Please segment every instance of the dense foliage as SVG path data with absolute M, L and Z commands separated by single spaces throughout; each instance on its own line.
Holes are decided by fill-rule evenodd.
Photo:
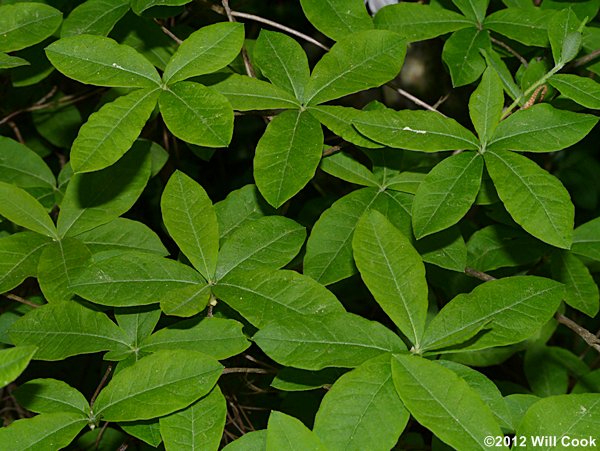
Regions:
M 600 450 L 600 359 L 598 274 L 600 270 L 600 189 L 597 124 L 600 107 L 600 43 L 599 0 L 433 0 L 429 2 L 338 0 L 137 0 L 0 0 L 0 294 L 1 450 L 115 449 L 217 450 L 467 450 L 503 448 Z

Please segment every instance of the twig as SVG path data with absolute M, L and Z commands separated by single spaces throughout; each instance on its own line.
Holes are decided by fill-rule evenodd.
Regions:
M 14 121 L 8 121 L 8 125 L 12 130 L 16 137 L 18 142 L 22 144 L 25 144 L 25 142 L 22 136 L 18 127 Z
M 245 44 L 241 50 L 242 57 L 244 62 L 245 69 L 248 76 L 255 78 L 256 76 L 254 69 L 250 61 Z M 235 18 L 229 5 L 229 0 L 223 0 L 221 1 L 224 10 L 229 22 L 236 22 Z
M 225 368 L 222 373 L 223 374 L 242 373 L 249 373 L 266 374 L 270 374 L 274 373 L 274 371 L 266 369 L 260 368 L 248 368 L 238 367 L 236 368 Z
M 95 449 L 97 450 L 99 447 L 100 442 L 108 425 L 109 425 L 109 422 L 105 422 L 103 426 L 99 432 L 97 437 L 95 441 Z
M 343 146 L 339 145 L 335 145 L 323 150 L 322 155 L 322 157 L 326 157 L 334 154 L 338 152 L 342 149 Z
M 93 395 L 90 402 L 90 406 L 93 407 L 95 401 L 100 392 L 106 383 L 109 376 L 112 370 L 113 366 L 112 364 L 109 364 L 104 374 Z
M 496 278 L 488 274 L 469 267 L 466 267 L 464 271 L 465 274 L 469 276 L 477 278 L 483 281 L 489 281 L 496 280 Z
M 513 49 L 507 44 L 502 41 L 490 36 L 491 42 L 501 47 L 517 58 L 521 63 L 524 67 L 528 67 L 528 63 L 526 59 Z
M 157 19 L 154 19 L 154 22 L 158 24 L 160 26 L 163 33 L 168 36 L 179 45 L 184 41 L 180 39 L 167 28 Z
M 33 308 L 37 308 L 40 306 L 32 302 L 17 295 L 10 293 L 6 293 L 2 295 L 9 299 L 29 306 Z
M 573 331 L 583 339 L 589 346 L 595 350 L 600 353 L 600 339 L 595 335 L 590 332 L 586 329 L 567 317 L 562 314 L 557 312 L 554 316 L 559 323 L 564 325 Z
M 595 59 L 599 57 L 600 57 L 600 49 L 596 49 L 590 53 L 579 58 L 573 61 L 568 65 L 571 67 L 579 67 L 585 65 Z
M 445 117 L 447 117 L 434 107 L 430 105 L 424 101 L 415 96 L 401 88 L 393 81 L 386 83 L 386 85 L 393 89 L 398 93 L 412 102 L 417 105 L 427 110 L 435 112 Z

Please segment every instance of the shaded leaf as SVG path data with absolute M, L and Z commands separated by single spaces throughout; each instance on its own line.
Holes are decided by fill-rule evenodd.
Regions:
M 361 0 L 329 0 L 324 2 L 319 0 L 300 0 L 304 13 L 312 25 L 325 35 L 335 40 L 340 40 L 349 34 L 372 29 L 373 25 L 372 19 L 367 12 L 365 5 Z
M 62 12 L 48 5 L 31 2 L 21 2 L 16 4 L 7 4 L 0 6 L 0 52 L 10 52 L 28 47 L 41 42 L 53 34 L 60 25 L 62 20 Z

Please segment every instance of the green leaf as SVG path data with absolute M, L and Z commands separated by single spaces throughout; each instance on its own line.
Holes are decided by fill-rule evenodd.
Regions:
M 558 179 L 548 173 L 526 157 L 510 152 L 502 151 L 488 152 L 484 154 L 486 167 L 493 181 L 498 194 L 512 218 L 528 232 L 537 238 L 551 245 L 562 248 L 569 248 L 571 244 L 574 215 L 574 208 L 568 192 Z
M 160 431 L 166 450 L 176 451 L 202 449 L 206 451 L 219 449 L 227 414 L 227 402 L 217 385 L 209 394 L 189 407 L 183 410 L 164 417 L 160 418 Z
M 566 292 L 565 301 L 568 305 L 584 313 L 593 319 L 596 316 L 600 308 L 599 298 L 600 299 L 598 287 L 589 271 L 579 258 L 569 252 L 556 252 L 552 257 L 552 274 L 553 278 L 565 284 Z
M 353 192 L 339 199 L 328 209 L 321 216 L 314 226 L 311 234 L 307 242 L 306 254 L 304 260 L 304 273 L 320 283 L 326 285 L 336 282 L 352 275 L 357 271 L 354 263 L 352 251 L 352 239 L 356 225 L 365 211 L 373 208 L 385 214 L 398 227 L 401 220 L 406 220 L 408 227 L 399 229 L 410 234 L 410 206 L 406 201 L 409 195 L 384 191 L 373 188 L 364 188 Z
M 293 451 L 297 449 L 316 451 L 326 451 L 327 449 L 315 434 L 303 424 L 300 420 L 277 411 L 272 411 L 269 417 L 267 432 L 266 451 Z
M 0 52 L 0 70 L 9 69 L 30 65 L 30 63 L 25 59 L 9 55 L 5 53 Z
M 493 51 L 486 51 L 486 49 L 480 49 L 485 59 L 488 66 L 493 68 L 496 73 L 500 78 L 505 91 L 513 100 L 522 98 L 522 94 L 521 90 L 515 82 L 511 73 L 505 63 L 497 52 Z M 523 100 L 520 100 L 519 105 L 523 104 Z
M 536 345 L 528 348 L 526 351 L 523 363 L 523 367 L 529 386 L 535 395 L 542 397 L 564 394 L 567 392 L 569 385 L 569 376 L 566 367 L 553 359 L 548 347 L 540 345 Z
M 233 320 L 213 317 L 201 320 L 195 319 L 175 323 L 156 332 L 141 342 L 139 347 L 142 352 L 154 352 L 158 350 L 175 350 L 179 349 L 203 352 L 219 360 L 225 359 L 236 355 L 247 349 L 250 345 L 242 331 L 242 324 Z
M 306 232 L 304 228 L 293 220 L 280 216 L 267 216 L 245 224 L 237 229 L 225 242 L 219 253 L 216 275 L 217 280 L 224 278 L 232 271 L 249 271 L 261 269 L 278 269 L 289 263 L 299 252 L 306 238 Z
M 222 242 L 228 238 L 235 231 L 246 223 L 253 221 L 269 214 L 274 214 L 275 210 L 263 200 L 255 185 L 247 185 L 242 188 L 230 192 L 224 200 L 215 204 L 215 209 L 219 226 L 220 238 Z
M 56 180 L 51 170 L 41 157 L 35 152 L 26 146 L 6 137 L 0 137 L 0 181 L 15 185 L 26 190 L 31 189 L 37 189 L 41 188 L 53 194 L 56 186 Z
M 411 194 L 415 194 L 419 186 L 425 178 L 426 174 L 415 172 L 405 171 L 384 179 L 385 189 L 393 190 Z
M 283 318 L 294 317 L 298 314 L 315 315 L 341 312 L 345 310 L 334 295 L 321 285 L 310 278 L 292 271 L 282 270 L 277 271 L 267 270 L 247 272 L 235 272 L 213 287 L 215 295 L 235 310 L 256 327 L 261 328 L 271 322 L 276 322 Z
M 166 228 L 181 250 L 188 258 L 194 267 L 203 275 L 206 280 L 213 280 L 217 263 L 217 256 L 219 249 L 219 228 L 215 211 L 211 201 L 202 186 L 180 171 L 172 174 L 162 195 L 161 202 L 161 207 L 163 218 Z
M 159 94 L 159 90 L 151 88 L 133 90 L 130 94 L 118 98 L 113 102 L 107 103 L 98 111 L 92 114 L 87 121 L 80 129 L 71 151 L 71 164 L 75 172 L 90 172 L 103 169 L 117 162 L 131 147 L 140 134 L 156 105 Z
M 202 311 L 207 305 L 210 299 L 212 285 L 204 284 L 196 284 L 181 287 L 169 290 L 161 294 L 160 307 L 164 314 L 185 317 L 190 317 L 195 315 Z
M 37 349 L 35 346 L 17 346 L 0 350 L 0 388 L 4 387 L 13 381 L 25 370 Z
M 483 159 L 477 152 L 464 152 L 444 159 L 433 168 L 418 187 L 414 200 L 412 210 L 412 223 L 415 236 L 419 238 L 445 229 L 457 223 L 469 210 L 476 198 L 480 188 L 483 168 Z
M 443 8 L 413 3 L 402 3 L 389 6 L 382 9 L 378 12 L 374 19 L 375 26 L 379 29 L 384 29 L 397 32 L 401 38 L 411 42 L 420 41 L 437 37 L 461 29 L 475 26 L 475 22 L 461 15 Z
M 524 44 L 533 46 L 544 47 L 548 46 L 548 35 L 547 30 L 549 22 L 555 12 L 546 11 L 540 8 L 532 8 L 524 9 L 511 7 L 493 13 L 486 18 L 483 24 L 484 28 L 494 31 L 509 38 Z
M 477 88 L 470 97 L 469 104 L 469 112 L 471 120 L 478 134 L 480 141 L 487 142 L 492 136 L 496 127 L 501 120 L 504 104 L 504 94 L 501 80 L 497 73 L 492 67 L 488 67 L 483 76 Z
M 555 74 L 548 81 L 553 87 L 560 91 L 562 95 L 589 109 L 600 109 L 600 84 L 590 78 L 569 74 Z
M 313 177 L 322 155 L 323 135 L 320 123 L 307 112 L 295 111 L 285 111 L 272 120 L 257 145 L 254 161 L 254 177 L 258 188 L 268 203 L 277 208 L 299 192 Z
M 197 76 L 215 72 L 231 63 L 239 53 L 244 42 L 244 27 L 242 23 L 226 22 L 221 22 L 204 27 L 194 32 L 182 42 L 175 53 L 168 62 L 163 75 L 164 84 L 172 85 L 177 82 Z
M 290 316 L 268 324 L 260 330 L 253 339 L 268 356 L 280 364 L 302 369 L 317 370 L 328 367 L 355 367 L 372 358 L 385 353 L 406 351 L 406 347 L 399 337 L 381 324 L 350 313 L 333 313 L 324 315 L 300 315 Z
M 50 6 L 43 4 L 31 2 L 22 2 L 13 5 L 7 4 L 0 6 L 0 52 L 10 52 L 28 47 L 41 42 L 52 35 L 60 25 L 62 20 L 62 12 Z
M 52 303 L 37 308 L 30 311 L 11 326 L 9 333 L 10 337 L 16 345 L 30 345 L 37 346 L 38 350 L 35 355 L 35 360 L 61 360 L 74 355 L 98 352 L 115 349 L 123 349 L 129 347 L 126 334 L 118 327 L 103 313 L 91 310 L 73 301 Z
M 376 211 L 369 211 L 364 214 L 358 223 L 353 239 L 354 258 L 362 278 L 378 303 L 386 313 L 415 346 L 419 348 L 425 325 L 428 302 L 427 298 L 428 290 L 425 278 L 425 268 L 420 256 L 412 246 L 409 240 L 380 213 Z
M 87 418 L 90 409 L 87 400 L 79 391 L 62 381 L 54 379 L 35 379 L 27 382 L 19 387 L 14 394 L 20 405 L 32 412 L 39 413 L 67 412 L 79 414 L 83 418 Z
M 406 43 L 399 38 L 397 34 L 384 30 L 371 30 L 352 34 L 344 38 L 334 45 L 328 53 L 324 55 L 314 68 L 309 82 L 306 88 L 303 100 L 305 104 L 316 105 L 367 89 L 381 86 L 395 77 L 400 72 L 406 51 Z
M 147 10 L 156 6 L 181 6 L 191 2 L 191 0 L 131 0 L 131 5 L 132 9 L 136 14 L 140 15 Z
M 126 433 L 150 445 L 155 448 L 161 444 L 162 440 L 160 433 L 159 419 L 153 419 L 151 420 L 145 420 L 130 422 L 121 422 L 119 425 Z
M 285 90 L 267 82 L 246 76 L 236 74 L 232 74 L 222 81 L 212 86 L 213 89 L 225 96 L 236 111 L 266 110 L 273 109 L 295 109 L 300 108 L 301 103 Z
M 554 14 L 551 18 L 548 25 L 548 36 L 550 43 L 555 64 L 564 64 L 570 61 L 576 54 L 579 50 L 581 42 L 581 36 L 578 32 L 581 22 L 574 13 L 571 8 L 566 9 L 562 9 Z M 574 33 L 579 34 L 579 45 L 575 51 L 571 58 L 567 58 L 568 55 L 563 54 L 564 46 L 569 44 L 570 36 Z
M 336 105 L 321 105 L 308 107 L 308 111 L 326 127 L 335 134 L 347 141 L 356 145 L 368 148 L 379 148 L 383 146 L 361 135 L 353 126 L 353 122 L 361 116 L 362 112 L 354 108 Z
M 226 147 L 231 140 L 233 131 L 233 111 L 229 102 L 223 95 L 212 89 L 194 82 L 179 82 L 162 91 L 159 101 L 162 117 L 170 131 L 177 137 L 189 143 L 207 147 Z M 190 120 L 194 122 L 194 127 L 188 126 Z
M 168 252 L 161 242 L 157 234 L 143 223 L 123 218 L 118 218 L 108 223 L 78 235 L 77 238 L 84 243 L 93 254 L 110 250 L 147 252 L 161 256 L 167 256 Z
M 480 25 L 484 20 L 489 3 L 489 0 L 453 0 L 453 2 L 460 11 L 468 18 L 477 21 Z
M 395 387 L 406 408 L 421 425 L 432 431 L 434 435 L 455 449 L 487 450 L 488 446 L 483 443 L 486 436 L 503 436 L 502 432 L 490 409 L 482 400 L 478 393 L 453 371 L 442 366 L 435 362 L 411 355 L 395 355 L 392 359 L 392 371 Z M 501 449 L 508 449 L 504 445 Z
M 54 67 L 68 77 L 87 84 L 112 87 L 155 87 L 160 86 L 160 78 L 156 70 L 151 63 L 131 47 L 120 44 L 108 37 L 89 35 L 80 35 L 61 39 L 53 43 L 46 48 L 46 55 Z
M 186 407 L 206 394 L 212 389 L 221 373 L 223 367 L 215 359 L 199 352 L 184 350 L 171 350 L 167 351 L 158 351 L 141 359 L 134 364 L 117 373 L 99 395 L 93 407 L 95 416 L 106 421 L 131 421 L 149 419 L 163 416 Z
M 64 20 L 61 30 L 61 38 L 83 34 L 87 34 L 105 36 L 109 34 L 115 25 L 129 10 L 129 0 L 87 0 L 72 10 L 68 17 Z
M 376 176 L 367 168 L 346 153 L 342 152 L 338 152 L 321 160 L 320 167 L 323 171 L 333 176 L 355 184 L 367 186 L 379 186 L 379 182 Z
M 275 85 L 293 94 L 298 99 L 302 99 L 304 90 L 310 78 L 310 71 L 306 54 L 300 44 L 292 38 L 284 34 L 270 31 L 262 29 L 253 50 L 254 59 L 263 74 L 267 78 Z
M 86 424 L 86 419 L 79 414 L 60 412 L 58 413 L 50 413 L 38 415 L 32 418 L 21 419 L 13 422 L 10 426 L 6 427 L 0 428 L 0 442 L 5 446 L 12 451 L 23 451 L 35 449 L 37 451 L 54 451 L 67 447 L 73 440 Z
M 61 240 L 55 241 L 47 245 L 42 252 L 39 259 L 37 275 L 40 287 L 44 295 L 48 302 L 67 301 L 71 299 L 75 294 L 71 285 L 79 276 L 88 265 L 92 255 L 89 249 L 78 239 L 68 237 Z
M 325 1 L 317 0 L 301 0 L 300 2 L 305 15 L 313 26 L 325 35 L 337 41 L 350 34 L 362 31 L 373 29 L 373 22 L 367 11 L 364 3 L 360 0 L 329 0 Z
M 387 451 L 395 446 L 409 419 L 409 415 L 397 394 L 392 378 L 390 355 L 382 355 L 366 362 L 338 379 L 327 392 L 321 403 L 315 419 L 314 431 L 330 451 L 354 449 L 358 450 Z
M 488 31 L 479 30 L 476 28 L 467 28 L 454 32 L 446 42 L 443 49 L 442 57 L 449 69 L 453 86 L 458 87 L 466 85 L 476 81 L 486 68 L 486 63 L 480 52 L 481 49 L 491 49 L 491 44 Z
M 497 224 L 478 229 L 469 239 L 467 244 L 468 254 L 468 266 L 481 271 L 486 272 L 505 267 L 515 267 L 533 263 L 540 259 L 549 249 L 547 245 L 536 239 L 522 230 Z
M 459 228 L 455 225 L 445 230 L 423 238 L 413 244 L 424 262 L 432 264 L 451 271 L 464 272 L 467 262 L 467 248 Z
M 24 190 L 11 184 L 0 181 L 0 216 L 3 216 L 10 221 L 18 225 L 52 238 L 57 238 L 57 233 L 56 228 L 46 210 L 37 200 Z
M 600 426 L 600 394 L 574 394 L 555 396 L 542 399 L 531 406 L 527 411 L 516 431 L 518 436 L 545 436 L 556 437 L 558 446 L 564 444 L 569 445 L 572 439 L 595 438 Z M 548 451 L 558 448 L 552 442 L 540 444 L 537 449 Z
M 223 450 L 226 451 L 266 451 L 267 435 L 267 430 L 259 430 L 255 431 L 248 432 L 243 435 L 234 441 L 228 444 Z
M 370 139 L 390 147 L 417 151 L 432 152 L 454 150 L 474 150 L 478 148 L 478 141 L 472 133 L 453 119 L 447 118 L 436 112 L 407 110 L 397 111 L 390 109 L 366 111 L 353 122 L 358 131 Z
M 58 229 L 60 237 L 69 236 L 74 236 L 110 222 L 131 208 L 143 191 L 150 177 L 151 165 L 151 157 L 149 150 L 151 143 L 147 141 L 136 141 L 133 146 L 117 163 L 103 170 L 91 173 L 77 174 L 71 178 L 61 205 L 61 209 L 58 220 Z
M 573 244 L 571 250 L 574 254 L 589 258 L 596 261 L 600 261 L 600 218 L 596 218 L 577 227 L 574 232 L 573 237 Z
M 103 258 L 100 253 L 89 263 L 85 271 L 72 283 L 71 288 L 80 296 L 97 304 L 122 307 L 152 304 L 160 301 L 171 291 L 188 287 L 201 288 L 205 287 L 205 281 L 200 275 L 190 267 L 176 261 L 159 257 L 151 254 L 134 252 L 126 252 Z
M 538 104 L 530 108 L 517 111 L 499 124 L 488 144 L 489 150 L 510 150 L 536 152 L 550 152 L 564 149 L 578 142 L 586 136 L 600 119 L 592 115 L 577 113 L 556 109 L 547 104 Z
M 542 327 L 555 313 L 564 295 L 564 285 L 552 280 L 535 276 L 514 276 L 490 281 L 476 287 L 471 293 L 458 295 L 443 308 L 428 325 L 423 341 L 423 347 L 427 349 L 439 349 L 463 342 L 471 330 L 471 336 L 484 326 L 486 331 L 462 349 L 472 350 L 483 349 L 490 347 L 508 345 L 527 339 Z
M 22 232 L 0 238 L 0 293 L 5 293 L 21 284 L 28 277 L 32 277 L 37 275 L 37 267 L 40 256 L 43 250 L 50 242 L 48 238 L 33 232 Z
M 338 368 L 328 368 L 318 371 L 299 370 L 293 368 L 287 367 L 280 370 L 271 383 L 271 387 L 284 391 L 306 391 L 321 388 L 329 388 L 346 370 Z M 389 360 L 389 356 L 385 357 Z

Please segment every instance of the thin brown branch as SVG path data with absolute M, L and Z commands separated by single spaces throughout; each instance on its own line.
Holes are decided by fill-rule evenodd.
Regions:
M 573 67 L 574 68 L 583 66 L 587 64 L 597 58 L 600 57 L 600 49 L 596 49 L 590 53 L 579 58 L 573 61 L 569 64 L 569 67 Z
M 184 41 L 180 39 L 167 28 L 157 19 L 154 19 L 155 23 L 156 23 L 160 26 L 163 33 L 169 37 L 179 45 Z
M 31 307 L 33 308 L 37 308 L 40 306 L 32 302 L 17 295 L 10 293 L 6 293 L 2 295 L 9 299 Z
M 95 441 L 95 444 L 94 449 L 98 450 L 99 446 L 99 445 L 106 430 L 109 424 L 109 422 L 105 422 L 103 426 L 99 432 L 97 437 Z
M 528 67 L 528 63 L 526 59 L 504 42 L 493 37 L 490 37 L 492 43 L 493 43 L 501 47 L 514 56 L 519 60 L 524 67 Z
M 223 374 L 242 373 L 249 373 L 266 374 L 270 374 L 274 373 L 274 371 L 266 369 L 260 368 L 250 368 L 238 367 L 235 367 L 231 368 L 225 368 L 222 373 Z
M 100 392 L 105 385 L 111 372 L 112 372 L 113 366 L 112 364 L 109 364 L 104 374 L 93 395 L 90 402 L 90 405 L 93 409 L 94 403 L 95 401 Z
M 479 271 L 473 268 L 467 267 L 466 267 L 464 271 L 465 274 L 469 276 L 474 277 L 483 281 L 489 281 L 496 280 L 496 278 L 484 272 Z
M 555 317 L 559 323 L 564 325 L 573 331 L 586 342 L 589 346 L 595 350 L 600 353 L 600 340 L 597 336 L 578 324 L 574 321 L 560 313 L 556 312 Z
M 22 144 L 25 144 L 25 142 L 20 131 L 20 130 L 14 121 L 8 121 L 7 125 L 11 128 L 16 137 L 18 142 Z

